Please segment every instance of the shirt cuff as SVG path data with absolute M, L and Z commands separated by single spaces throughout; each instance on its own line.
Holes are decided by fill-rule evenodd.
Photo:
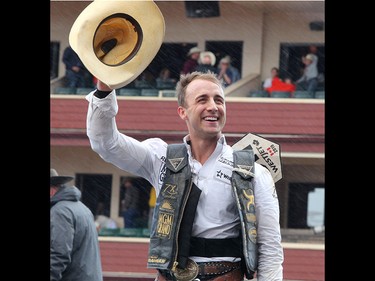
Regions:
M 112 92 L 110 91 L 102 91 L 97 89 L 94 93 L 93 95 L 98 98 L 101 99 L 105 98 L 107 96 Z

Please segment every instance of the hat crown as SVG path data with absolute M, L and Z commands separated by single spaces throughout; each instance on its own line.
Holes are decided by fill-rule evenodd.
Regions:
M 50 171 L 50 185 L 53 186 L 59 186 L 68 182 L 74 179 L 74 177 L 70 176 L 59 176 L 56 170 L 51 168 Z
M 216 56 L 210 51 L 205 51 L 200 53 L 200 57 L 198 61 L 201 65 L 203 62 L 205 57 L 209 57 L 210 58 L 210 62 L 211 66 L 214 66 L 216 62 Z
M 194 53 L 199 53 L 202 51 L 197 47 L 193 47 L 189 50 L 188 55 L 189 56 Z
M 220 61 L 220 63 L 230 63 L 231 61 L 230 57 L 228 56 L 223 57 Z
M 58 174 L 56 170 L 51 168 L 50 171 L 50 177 L 54 177 L 59 175 Z

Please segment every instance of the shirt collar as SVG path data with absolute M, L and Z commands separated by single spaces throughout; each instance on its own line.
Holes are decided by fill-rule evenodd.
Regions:
M 213 154 L 221 152 L 224 148 L 228 147 L 227 146 L 226 140 L 224 135 L 223 133 L 219 139 L 218 139 L 216 148 Z M 192 153 L 191 154 L 190 137 L 191 136 L 187 135 L 183 138 L 183 142 L 184 142 L 186 146 L 188 151 L 189 157 L 191 157 Z
M 227 144 L 226 141 L 224 134 L 223 133 L 219 139 L 218 138 L 218 143 L 225 145 Z M 183 142 L 187 145 L 189 145 L 190 141 L 190 135 L 186 135 L 183 139 Z

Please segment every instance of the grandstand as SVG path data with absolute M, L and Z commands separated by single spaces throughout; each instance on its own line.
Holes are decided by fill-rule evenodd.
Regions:
M 254 93 L 261 89 L 262 82 L 268 77 L 270 69 L 275 66 L 285 72 L 296 73 L 299 66 L 288 57 L 300 55 L 312 44 L 317 45 L 322 51 L 324 61 L 324 30 L 311 30 L 311 22 L 324 21 L 324 1 L 219 1 L 220 17 L 190 18 L 186 16 L 184 1 L 156 1 L 166 21 L 166 32 L 161 52 L 155 57 L 155 62 L 150 64 L 150 70 L 156 72 L 165 65 L 172 66 L 173 74 L 178 75 L 178 67 L 184 59 L 184 52 L 191 46 L 197 46 L 203 50 L 215 50 L 218 55 L 230 54 L 241 73 L 242 79 L 226 88 L 228 117 L 225 132 L 228 143 L 232 144 L 248 132 L 256 133 L 281 145 L 283 179 L 276 184 L 280 206 L 280 217 L 285 253 L 284 280 L 324 280 L 325 237 L 323 231 L 314 231 L 308 201 L 312 192 L 325 187 L 325 99 L 324 81 L 313 97 L 300 92 L 292 98 L 275 97 L 269 98 Z M 104 191 L 108 193 L 107 207 L 111 217 L 121 225 L 123 220 L 119 213 L 120 178 L 131 175 L 105 162 L 91 150 L 86 133 L 87 102 L 85 97 L 93 88 L 66 89 L 63 84 L 64 66 L 61 60 L 62 52 L 68 44 L 68 34 L 74 20 L 91 1 L 51 1 L 51 54 L 55 54 L 51 77 L 51 165 L 62 174 L 75 175 L 77 186 L 83 188 L 86 182 L 103 178 Z M 149 88 L 147 92 L 130 85 L 117 91 L 119 107 L 117 119 L 119 130 L 139 140 L 151 137 L 160 137 L 170 143 L 179 142 L 186 133 L 185 125 L 178 117 L 176 111 L 176 97 L 173 89 Z M 156 271 L 146 269 L 148 238 L 143 235 L 136 237 L 113 236 L 107 233 L 100 236 L 101 250 L 105 280 L 131 280 L 136 281 L 153 280 Z

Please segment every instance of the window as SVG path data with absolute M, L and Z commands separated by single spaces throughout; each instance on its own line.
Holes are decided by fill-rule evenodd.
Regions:
M 104 215 L 110 218 L 110 207 L 111 193 L 112 179 L 112 175 L 96 174 L 76 174 L 76 181 L 77 187 L 81 190 L 82 194 L 81 200 L 91 211 L 95 217 L 98 215 Z
M 324 77 L 325 73 L 325 47 L 323 44 L 301 43 L 300 44 L 294 43 L 281 43 L 280 48 L 280 63 L 279 67 L 280 71 L 280 78 L 290 77 L 294 81 L 298 80 L 301 76 L 303 71 L 304 66 L 302 62 L 302 57 L 309 53 L 309 46 L 314 44 L 317 48 L 318 64 L 318 73 Z
M 174 78 L 178 80 L 180 76 L 180 72 L 187 57 L 186 55 L 191 48 L 197 46 L 197 43 L 163 43 L 160 48 L 157 54 L 153 60 L 147 68 L 147 70 L 151 72 L 154 78 L 158 77 L 160 72 L 163 68 L 168 68 L 171 72 L 171 78 Z
M 179 80 L 183 65 L 187 58 L 187 54 L 190 49 L 197 46 L 197 43 L 190 42 L 192 43 L 163 43 L 155 57 L 144 72 L 150 73 L 155 80 L 158 77 L 160 72 L 163 68 L 168 68 L 171 73 L 171 78 Z M 216 66 L 221 58 L 227 55 L 231 56 L 231 65 L 237 68 L 241 75 L 242 63 L 243 41 L 207 41 L 205 49 L 214 53 L 216 57 Z M 134 87 L 134 81 L 126 86 L 127 87 Z
M 119 216 L 123 217 L 124 221 L 124 228 L 148 228 L 149 224 L 149 216 L 150 204 L 149 206 L 150 194 L 151 188 L 153 188 L 150 183 L 146 180 L 142 178 L 138 177 L 121 177 L 120 181 Z
M 307 220 L 307 225 L 310 227 L 317 227 L 324 226 L 325 222 L 324 221 L 324 211 L 325 195 L 324 188 L 320 188 L 318 187 L 308 193 Z
M 319 184 L 303 183 L 292 183 L 289 185 L 288 200 L 288 219 L 287 228 L 296 228 L 303 229 L 312 228 L 318 226 L 324 226 L 324 199 L 324 184 L 320 183 Z
M 243 41 L 207 41 L 206 44 L 206 50 L 211 52 L 215 54 L 216 58 L 216 66 L 217 66 L 221 58 L 222 58 L 228 54 L 231 58 L 231 65 L 238 69 L 241 76 L 242 70 L 242 61 L 243 45 Z
M 54 79 L 54 78 L 58 77 L 59 59 L 60 44 L 61 43 L 52 41 L 51 43 L 50 41 L 50 79 Z

